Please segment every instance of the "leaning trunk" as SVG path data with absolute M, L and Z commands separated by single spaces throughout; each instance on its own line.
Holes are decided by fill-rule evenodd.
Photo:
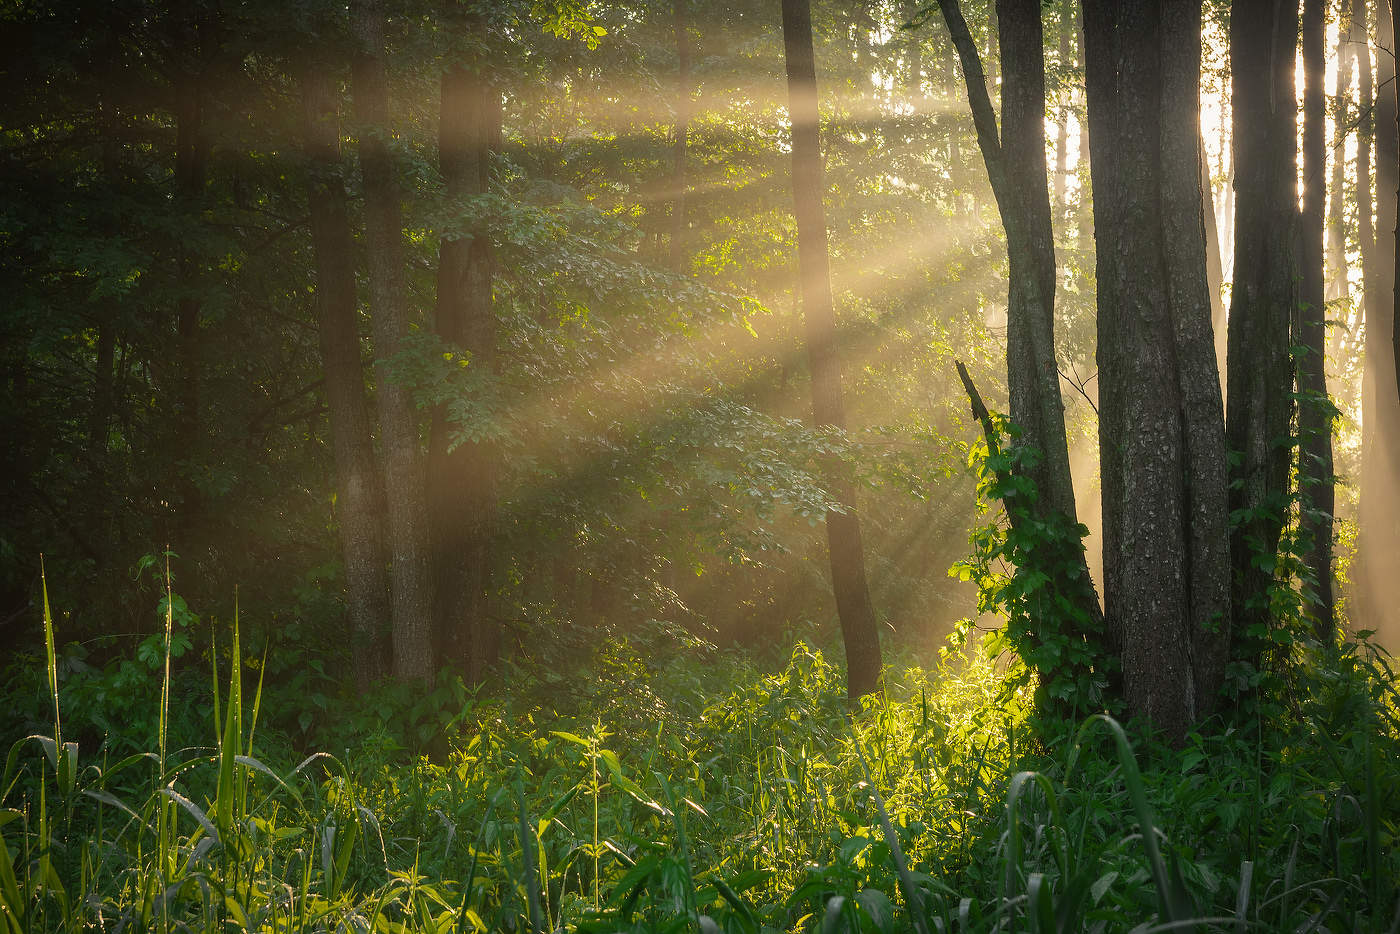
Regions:
M 831 287 L 824 210 L 817 93 L 809 1 L 782 0 L 782 16 L 792 133 L 792 180 L 797 224 L 800 289 L 811 374 L 814 422 L 820 427 L 846 428 L 835 313 Z M 878 630 L 866 579 L 860 525 L 854 509 L 855 489 L 848 467 L 834 458 L 828 464 L 828 479 L 833 497 L 843 509 L 827 512 L 826 525 L 834 594 L 847 657 L 849 694 L 853 699 L 877 689 L 881 666 Z

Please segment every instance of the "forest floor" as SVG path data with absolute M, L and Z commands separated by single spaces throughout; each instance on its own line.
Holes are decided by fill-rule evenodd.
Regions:
M 1400 727 L 1396 680 L 1383 653 L 1354 645 L 1327 659 L 1303 657 L 1283 699 L 1216 721 L 1175 750 L 1101 715 L 1053 725 L 1037 721 L 1001 667 L 951 652 L 927 666 L 908 656 L 888 667 L 884 691 L 852 707 L 839 668 L 806 641 L 794 640 L 785 661 L 765 665 L 667 633 L 602 640 L 569 667 L 510 669 L 500 688 L 471 694 L 450 678 L 424 697 L 391 688 L 329 700 L 261 680 L 266 665 L 229 650 L 146 661 L 144 686 L 114 684 L 119 674 L 64 663 L 64 651 L 12 665 L 2 686 L 6 706 L 47 727 L 16 742 L 5 765 L 0 831 L 9 857 L 0 861 L 0 931 L 156 930 L 565 931 L 1395 931 L 1400 925 Z M 121 703 L 150 712 L 111 722 Z M 313 734 L 322 752 L 297 749 Z

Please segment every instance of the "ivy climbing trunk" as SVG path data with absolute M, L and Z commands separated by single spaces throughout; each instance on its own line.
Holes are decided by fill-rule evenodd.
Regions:
M 1230 601 L 1223 412 L 1210 323 L 1199 146 L 1200 2 L 1087 0 L 1083 8 L 1098 282 L 1098 347 L 1106 618 L 1120 640 L 1123 690 L 1130 712 L 1145 716 L 1178 741 L 1215 706 L 1228 654 Z
M 358 328 L 354 250 L 343 180 L 336 88 L 327 68 L 312 64 L 302 74 L 303 129 L 308 166 L 308 195 L 316 277 L 316 305 L 337 484 L 336 518 L 342 547 L 350 624 L 350 641 L 356 680 L 361 687 L 389 672 L 383 625 L 388 621 L 386 558 L 382 524 L 384 492 L 373 450 L 370 407 L 366 394 Z
M 845 428 L 837 327 L 831 284 L 823 198 L 818 99 L 809 0 L 782 0 L 782 21 L 792 134 L 792 180 L 798 241 L 799 289 L 804 317 L 812 386 L 814 423 L 820 427 Z M 866 579 L 860 525 L 855 509 L 855 488 L 848 466 L 834 458 L 827 465 L 831 493 L 843 509 L 826 513 L 826 526 L 833 587 L 847 659 L 848 693 L 853 699 L 877 689 L 881 666 L 879 633 Z
M 424 458 L 421 449 L 419 417 L 411 394 L 381 364 L 394 358 L 409 327 L 401 198 L 392 151 L 388 77 L 384 59 L 383 13 L 377 0 L 361 0 L 354 9 L 358 48 L 352 59 L 352 90 L 359 131 L 359 154 L 363 187 L 372 336 L 381 366 L 377 375 L 375 396 L 380 427 L 381 459 L 386 490 L 387 524 L 390 557 L 391 633 L 394 677 L 405 680 L 429 678 L 434 670 L 432 638 L 434 606 Z
M 499 642 L 490 607 L 499 453 L 486 425 L 460 425 L 449 419 L 446 405 L 437 406 L 432 415 L 429 466 L 430 501 L 433 515 L 438 606 L 436 646 L 443 659 L 459 666 L 474 681 L 496 660 Z M 438 335 L 449 347 L 465 352 L 478 408 L 490 409 L 490 393 L 497 364 L 497 324 L 493 302 L 493 263 L 489 237 L 479 222 L 473 229 L 444 235 L 440 244 L 435 327 Z M 451 61 L 442 75 L 439 160 L 448 200 L 456 206 L 489 191 L 493 153 L 499 150 L 503 116 L 501 97 L 480 62 Z M 480 23 L 472 23 L 466 32 L 485 28 Z
M 1297 184 L 1297 120 L 1294 71 L 1298 28 L 1298 5 L 1267 0 L 1241 0 L 1233 5 L 1231 19 L 1233 162 L 1235 169 L 1234 265 L 1227 352 L 1228 397 L 1227 444 L 1238 457 L 1232 472 L 1230 511 L 1242 517 L 1231 534 L 1235 625 L 1257 652 L 1264 648 L 1271 623 L 1269 593 L 1274 581 L 1274 562 L 1287 508 L 1293 369 L 1289 356 L 1290 322 L 1299 302 L 1295 240 L 1298 231 Z
M 939 0 L 939 6 L 961 63 L 979 145 L 1006 234 L 1009 266 L 1007 325 L 1007 373 L 1011 419 L 1022 431 L 1015 445 L 1036 450 L 1039 454 L 1018 458 L 1018 474 L 1034 483 L 1037 498 L 1029 514 L 1010 501 L 1006 509 L 1013 526 L 1061 518 L 1068 533 L 1078 526 L 1054 342 L 1056 264 L 1046 158 L 1044 119 L 1046 101 L 1040 0 L 998 0 L 996 7 L 1003 78 L 1001 138 L 981 62 L 957 0 Z M 1077 539 L 1063 543 L 1070 553 L 1043 547 L 1028 554 L 1047 563 L 1043 566 L 1018 568 L 1026 577 L 1045 575 L 1053 592 L 1054 619 L 1031 619 L 1029 629 L 1037 633 L 1047 626 L 1069 627 L 1078 624 L 1082 631 L 1062 633 L 1069 638 L 1097 641 L 1103 618 L 1081 544 Z M 1099 707 L 1100 699 L 1075 698 Z
M 1299 452 L 1297 472 L 1305 564 L 1316 585 L 1309 610 L 1318 639 L 1331 643 L 1334 632 L 1332 575 L 1331 567 L 1333 514 L 1335 503 L 1333 479 L 1332 419 L 1326 381 L 1326 325 L 1324 247 L 1326 187 L 1324 0 L 1304 0 L 1302 11 L 1303 113 L 1302 161 L 1304 185 L 1299 243 L 1300 291 L 1294 343 L 1303 348 L 1297 362 Z

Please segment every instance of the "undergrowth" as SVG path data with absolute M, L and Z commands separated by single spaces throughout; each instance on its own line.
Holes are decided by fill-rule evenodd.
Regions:
M 46 657 L 13 663 L 3 690 L 12 711 L 45 704 L 44 729 L 13 744 L 0 787 L 0 929 L 22 931 L 862 931 L 1395 931 L 1400 925 L 1400 856 L 1395 845 L 1400 781 L 1396 681 L 1384 655 L 1363 642 L 1334 653 L 1301 652 L 1289 695 L 1170 747 L 1102 715 L 1066 725 L 1032 719 L 1029 693 L 989 661 L 950 653 L 929 669 L 908 662 L 887 669 L 883 693 L 851 709 L 839 670 L 805 641 L 771 672 L 703 645 L 643 637 L 602 639 L 570 668 L 513 668 L 502 689 L 472 694 L 447 677 L 431 690 L 384 689 L 355 698 L 325 695 L 319 753 L 295 752 L 308 712 L 261 679 L 268 663 L 262 649 L 243 656 L 236 620 L 221 628 L 219 650 L 144 659 L 145 712 L 120 719 L 69 706 L 69 696 L 90 703 L 104 674 L 65 665 L 45 603 Z M 175 641 L 177 602 L 167 596 L 161 648 Z

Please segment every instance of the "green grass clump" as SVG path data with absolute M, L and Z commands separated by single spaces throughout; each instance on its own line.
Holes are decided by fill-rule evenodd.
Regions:
M 81 694 L 81 672 L 63 675 L 47 608 L 44 675 L 52 728 L 14 744 L 0 788 L 0 929 L 7 931 L 787 931 L 1393 931 L 1400 911 L 1400 857 L 1395 846 L 1400 781 L 1396 681 L 1383 656 L 1363 644 L 1302 659 L 1290 694 L 1170 748 L 1103 715 L 1074 725 L 1038 722 L 991 662 L 954 656 L 930 670 L 910 664 L 887 670 L 884 693 L 850 709 L 840 671 L 802 641 L 773 672 L 712 648 L 617 638 L 603 641 L 572 670 L 513 670 L 506 689 L 472 694 L 446 680 L 435 692 L 437 735 L 423 738 L 424 702 L 388 690 L 341 703 L 327 751 L 291 756 L 284 738 L 263 752 L 259 722 L 299 723 L 301 710 L 271 708 L 258 661 L 243 658 L 236 619 L 222 637 L 229 664 L 206 673 L 202 699 L 172 696 L 194 668 L 163 656 L 148 751 L 118 756 L 138 738 L 114 735 L 91 753 L 65 735 L 65 690 Z M 206 713 L 206 747 L 170 744 L 171 709 Z

